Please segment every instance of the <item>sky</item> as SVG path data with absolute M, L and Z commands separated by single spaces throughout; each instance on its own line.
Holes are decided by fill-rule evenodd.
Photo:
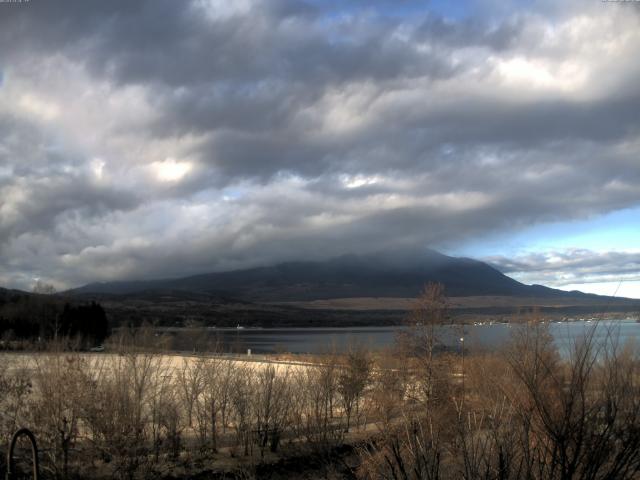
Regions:
M 522 282 L 640 299 L 640 2 L 585 1 L 395 1 L 113 0 L 32 0 L 19 3 L 0 3 L 0 286 L 28 289 L 38 279 L 63 289 L 97 281 L 174 277 L 296 260 L 320 260 L 344 254 L 430 247 L 447 254 L 481 259 Z

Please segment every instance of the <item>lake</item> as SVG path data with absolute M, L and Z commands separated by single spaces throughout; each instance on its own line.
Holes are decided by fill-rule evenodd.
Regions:
M 343 352 L 353 345 L 376 350 L 392 346 L 399 332 L 405 331 L 407 327 L 392 326 L 388 327 L 303 328 L 212 328 L 198 331 L 195 337 L 199 340 L 217 341 L 226 351 L 246 352 L 248 348 L 254 353 L 276 353 L 280 352 L 303 353 L 321 353 L 333 350 Z M 558 322 L 549 323 L 548 328 L 561 352 L 566 354 L 575 341 L 594 328 L 597 342 L 613 336 L 622 344 L 640 338 L 640 322 L 628 320 L 615 320 Z M 463 337 L 466 349 L 472 350 L 482 348 L 495 349 L 506 343 L 514 331 L 521 327 L 516 324 L 492 323 L 494 324 L 437 327 L 437 336 L 447 348 L 460 351 Z M 178 341 L 180 349 L 189 350 L 189 339 L 185 338 Z

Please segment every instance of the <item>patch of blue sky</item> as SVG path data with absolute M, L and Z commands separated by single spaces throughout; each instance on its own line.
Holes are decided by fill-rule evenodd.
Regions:
M 430 0 L 432 1 L 428 2 L 430 11 L 443 17 L 444 18 L 454 20 L 460 20 L 468 18 L 474 13 L 477 8 L 477 4 L 481 2 L 472 1 Z
M 400 0 L 380 0 L 376 1 L 354 0 L 350 1 L 338 0 L 309 0 L 307 2 L 325 13 L 329 16 L 355 12 L 365 10 L 374 11 L 382 15 L 392 17 L 409 17 L 417 14 L 432 13 L 451 20 L 461 20 L 475 18 L 495 19 L 525 10 L 534 9 L 549 2 L 534 2 L 530 0 Z
M 427 1 L 423 0 L 419 1 L 411 0 L 382 0 L 374 1 L 354 0 L 350 1 L 338 0 L 308 0 L 307 3 L 312 5 L 329 18 L 334 17 L 338 17 L 364 11 L 374 12 L 384 17 L 407 18 L 432 12 L 451 19 L 462 18 L 466 18 L 468 5 L 475 2 L 465 1 L 455 1 L 437 0 Z
M 237 187 L 228 187 L 222 190 L 222 198 L 227 201 L 232 200 L 236 200 L 242 198 L 246 193 L 246 189 L 241 188 Z
M 497 255 L 508 256 L 530 253 L 579 248 L 597 251 L 621 251 L 640 248 L 638 241 L 640 237 L 640 206 L 632 208 L 620 210 L 586 220 L 535 225 L 529 228 L 517 232 L 500 234 L 465 243 L 447 250 L 449 254 L 469 256 L 478 258 Z

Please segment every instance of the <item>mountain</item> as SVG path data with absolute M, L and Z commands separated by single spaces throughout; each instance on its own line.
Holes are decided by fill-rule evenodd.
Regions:
M 0 306 L 19 297 L 25 297 L 32 296 L 34 293 L 13 289 L 8 289 L 0 287 Z
M 146 281 L 123 281 L 91 284 L 72 290 L 71 294 L 134 294 L 146 291 L 188 292 L 236 298 L 254 302 L 281 302 L 363 297 L 416 297 L 426 282 L 434 281 L 443 283 L 448 296 L 508 296 L 531 297 L 593 297 L 580 292 L 567 292 L 538 285 L 525 285 L 507 276 L 485 263 L 472 259 L 447 256 L 432 250 L 418 252 L 384 253 L 365 255 L 346 255 L 319 262 L 290 262 L 269 266 L 224 272 L 204 274 L 181 278 Z

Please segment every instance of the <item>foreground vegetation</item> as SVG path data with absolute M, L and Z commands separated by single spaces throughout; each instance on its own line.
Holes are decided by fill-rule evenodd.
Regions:
M 532 318 L 522 324 L 502 352 L 462 352 L 458 355 L 440 355 L 434 326 L 446 317 L 446 302 L 438 286 L 430 286 L 422 296 L 412 320 L 416 326 L 400 339 L 394 352 L 374 354 L 354 347 L 347 355 L 327 354 L 301 362 L 279 363 L 244 362 L 224 356 L 174 357 L 152 348 L 150 338 L 112 338 L 111 350 L 118 354 L 92 355 L 56 349 L 29 357 L 6 353 L 0 366 L 0 439 L 5 446 L 11 433 L 23 425 L 32 428 L 41 444 L 43 473 L 52 478 L 195 478 L 240 478 L 269 477 L 274 472 L 265 466 L 288 458 L 317 459 L 322 467 L 313 471 L 316 478 L 407 479 L 637 479 L 640 468 L 640 358 L 634 345 L 619 345 L 614 334 L 596 344 L 592 330 L 564 357 L 558 353 L 544 325 Z M 296 472 L 285 476 L 313 478 L 310 472 Z

